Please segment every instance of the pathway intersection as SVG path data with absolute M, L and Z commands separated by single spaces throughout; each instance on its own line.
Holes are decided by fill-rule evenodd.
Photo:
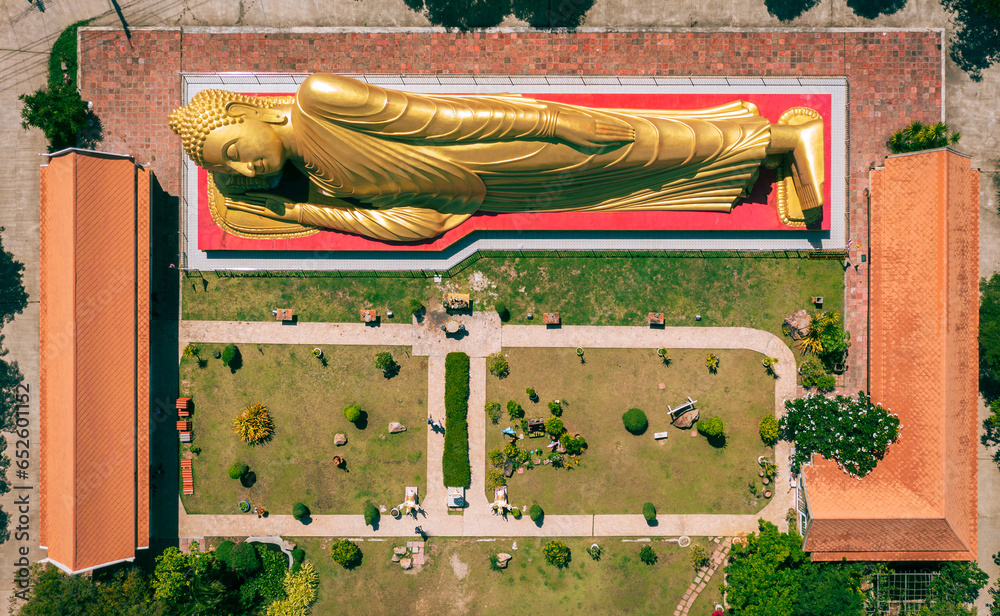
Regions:
M 775 412 L 781 416 L 784 400 L 796 397 L 795 357 L 781 339 L 768 332 L 747 328 L 678 327 L 655 330 L 644 327 L 576 326 L 559 327 L 502 325 L 494 313 L 476 313 L 461 317 L 469 332 L 462 340 L 444 336 L 433 318 L 373 326 L 358 323 L 300 323 L 288 326 L 277 322 L 187 321 L 179 322 L 179 351 L 189 343 L 372 345 L 411 346 L 414 355 L 428 356 L 428 414 L 444 423 L 444 360 L 448 352 L 461 351 L 470 355 L 469 439 L 472 482 L 466 493 L 468 506 L 459 516 L 448 511 L 442 471 L 443 435 L 427 430 L 427 489 L 420 502 L 426 513 L 417 520 L 404 516 L 400 521 L 384 514 L 376 529 L 365 525 L 362 515 L 314 515 L 306 525 L 287 515 L 271 515 L 263 519 L 245 515 L 187 514 L 179 500 L 179 538 L 248 535 L 350 537 L 411 537 L 417 524 L 430 536 L 465 537 L 576 536 L 580 537 L 689 536 L 727 537 L 756 531 L 760 517 L 787 529 L 786 512 L 795 505 L 795 491 L 786 480 L 776 485 L 773 498 L 757 515 L 657 514 L 657 525 L 649 526 L 642 515 L 546 515 L 540 527 L 525 516 L 519 520 L 494 516 L 485 494 L 486 440 L 486 356 L 503 348 L 530 347 L 748 349 L 777 359 L 775 386 Z M 782 441 L 776 446 L 775 455 L 781 477 L 790 477 L 789 463 L 790 445 Z M 511 493 L 511 504 L 521 506 L 516 494 Z

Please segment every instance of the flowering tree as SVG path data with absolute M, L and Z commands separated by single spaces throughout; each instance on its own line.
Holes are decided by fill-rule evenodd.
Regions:
M 828 397 L 816 394 L 785 402 L 786 414 L 780 422 L 783 438 L 796 444 L 794 464 L 798 466 L 809 461 L 813 453 L 818 453 L 829 459 L 836 461 L 845 472 L 854 477 L 864 477 L 873 470 L 889 446 L 899 438 L 900 422 L 897 416 L 878 404 L 872 403 L 866 392 L 859 392 L 857 398 L 839 395 Z

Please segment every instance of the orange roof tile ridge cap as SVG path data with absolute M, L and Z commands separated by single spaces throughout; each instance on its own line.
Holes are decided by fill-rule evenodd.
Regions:
M 78 388 L 77 352 L 78 332 L 76 317 L 77 309 L 77 275 L 76 260 L 78 244 L 77 211 L 79 184 L 79 157 L 76 151 L 70 153 L 72 162 L 73 201 L 71 209 L 71 215 L 73 227 L 72 265 L 73 269 L 72 284 L 70 291 L 70 298 L 73 308 L 73 316 L 71 340 L 72 344 L 72 374 L 71 372 L 73 398 L 72 429 L 72 450 L 70 458 L 73 462 L 73 488 L 70 492 L 72 521 L 71 526 L 73 532 L 71 557 L 72 566 L 76 565 L 78 557 L 78 542 L 79 538 L 77 502 L 78 470 L 79 469 L 77 440 L 78 430 Z

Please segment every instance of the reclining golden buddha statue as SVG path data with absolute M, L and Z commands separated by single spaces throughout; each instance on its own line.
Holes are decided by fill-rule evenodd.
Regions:
M 774 126 L 759 116 L 754 104 L 738 101 L 710 109 L 683 111 L 600 109 L 536 100 L 516 95 L 424 95 L 386 89 L 342 76 L 319 73 L 306 78 L 293 97 L 253 97 L 220 90 L 204 90 L 170 114 L 170 125 L 195 163 L 209 171 L 209 199 L 213 217 L 226 230 L 241 237 L 289 238 L 332 229 L 386 241 L 417 241 L 436 237 L 478 212 L 603 212 L 653 210 L 728 211 L 751 190 L 761 167 L 779 168 L 779 212 L 786 224 L 801 226 L 815 218 L 823 203 L 824 164 L 823 121 L 815 111 L 804 107 L 790 108 Z

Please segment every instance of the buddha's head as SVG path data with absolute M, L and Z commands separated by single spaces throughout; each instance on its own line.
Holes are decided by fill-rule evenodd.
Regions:
M 195 163 L 209 171 L 252 177 L 280 172 L 285 161 L 286 151 L 278 130 L 288 123 L 287 115 L 273 107 L 291 102 L 292 98 L 254 97 L 221 90 L 205 90 L 195 95 L 188 104 L 173 111 L 168 118 L 172 130 L 181 137 L 183 147 Z

